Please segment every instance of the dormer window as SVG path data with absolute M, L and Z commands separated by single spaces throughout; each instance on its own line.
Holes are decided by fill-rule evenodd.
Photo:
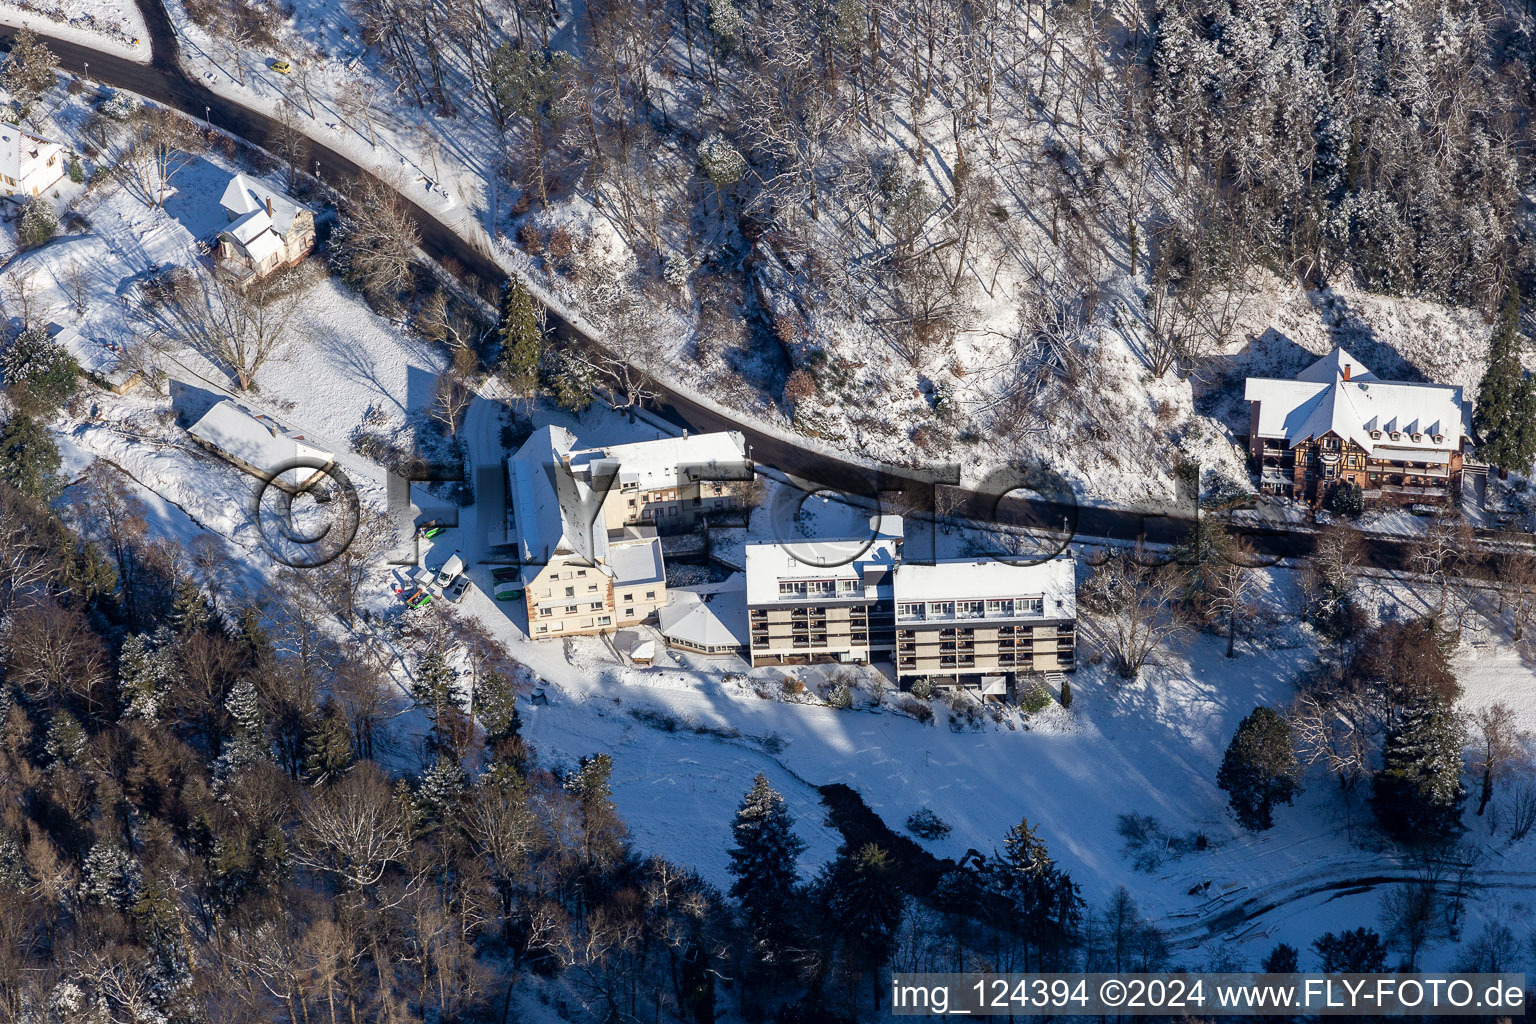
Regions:
M 1393 431 L 1390 435 L 1391 440 L 1395 441 L 1400 439 L 1401 435 L 1399 431 Z
M 1413 433 L 1412 438 L 1413 442 L 1417 443 L 1421 441 L 1423 435 L 1419 433 Z
M 1379 440 L 1383 433 L 1379 430 L 1371 430 L 1371 438 L 1374 440 Z
M 1444 441 L 1444 436 L 1440 434 L 1436 434 L 1432 437 L 1435 444 L 1442 444 Z

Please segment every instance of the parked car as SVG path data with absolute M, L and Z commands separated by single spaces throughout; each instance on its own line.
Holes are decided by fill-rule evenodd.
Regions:
M 437 586 L 446 589 L 452 584 L 454 580 L 464 572 L 465 564 L 458 552 L 454 552 L 439 570 L 436 579 Z
M 283 59 L 276 59 L 270 66 L 273 71 L 280 74 L 287 75 L 291 74 L 293 69 L 290 61 Z
M 1417 503 L 1410 506 L 1409 512 L 1413 515 L 1423 517 L 1429 517 L 1437 515 L 1439 510 L 1435 506 Z
M 452 585 L 444 590 L 444 597 L 452 603 L 460 603 L 471 585 L 471 579 L 466 575 L 461 575 L 453 581 Z

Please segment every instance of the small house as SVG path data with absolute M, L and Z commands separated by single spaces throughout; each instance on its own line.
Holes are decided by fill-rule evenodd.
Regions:
M 313 250 L 315 239 L 314 211 L 288 195 L 244 174 L 237 174 L 231 179 L 220 201 L 229 223 L 218 235 L 215 259 L 219 269 L 232 277 L 242 288 L 283 268 L 297 264 Z
M 50 323 L 48 329 L 50 338 L 73 357 L 80 368 L 81 374 L 94 384 L 121 396 L 142 381 L 140 371 L 125 363 L 125 353 L 120 343 L 89 338 L 72 326 Z
M 67 168 L 62 145 L 27 132 L 14 123 L 0 123 L 0 187 L 7 196 L 37 196 L 61 180 Z
M 333 454 L 309 442 L 304 434 L 287 429 L 268 416 L 246 410 L 230 399 L 223 399 L 210 407 L 186 429 L 198 443 L 246 472 L 293 494 L 298 494 L 319 480 L 334 462 Z

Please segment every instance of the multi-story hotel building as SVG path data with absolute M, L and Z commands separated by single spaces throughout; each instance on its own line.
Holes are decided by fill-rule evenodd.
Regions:
M 889 652 L 895 647 L 893 575 L 900 558 L 903 527 L 899 516 L 880 516 L 871 521 L 871 534 L 862 538 L 746 545 L 745 556 L 750 659 L 753 666 L 795 664 L 817 661 L 867 662 L 875 652 Z
M 1016 565 L 989 559 L 940 561 L 933 564 L 902 564 L 895 569 L 894 580 L 897 679 L 926 678 L 939 686 L 976 688 L 989 695 L 1004 694 L 1008 678 L 1019 672 L 1072 671 L 1076 666 L 1075 560 L 1067 554 L 1035 565 Z
M 1464 445 L 1470 438 L 1472 402 L 1464 400 L 1461 387 L 1382 381 L 1343 348 L 1336 348 L 1293 379 L 1248 378 L 1245 395 L 1250 404 L 1249 451 L 1263 493 L 1300 499 L 1317 507 L 1342 483 L 1358 485 L 1367 500 L 1403 504 L 1440 502 L 1451 497 L 1463 473 Z

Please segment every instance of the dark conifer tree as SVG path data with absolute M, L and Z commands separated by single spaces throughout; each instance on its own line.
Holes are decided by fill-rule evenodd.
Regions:
M 794 822 L 781 795 L 773 789 L 764 775 L 758 774 L 738 809 L 733 829 L 735 843 L 731 849 L 729 870 L 735 878 L 729 894 L 739 902 L 758 955 L 769 965 L 782 959 L 784 941 L 795 933 L 794 909 L 798 896 L 799 881 L 797 862 L 806 845 L 794 832 Z
M 1230 805 L 1239 822 L 1250 831 L 1261 831 L 1272 826 L 1272 807 L 1277 804 L 1290 804 L 1300 787 L 1298 783 L 1299 767 L 1294 751 L 1290 726 L 1277 712 L 1262 705 L 1249 714 L 1238 727 L 1226 751 L 1217 776 L 1217 785 L 1228 793 Z
M 1382 752 L 1382 769 L 1373 779 L 1373 807 L 1381 826 L 1395 839 L 1409 845 L 1437 845 L 1453 839 L 1462 831 L 1461 814 L 1466 793 L 1462 778 L 1464 731 L 1450 704 L 1432 695 L 1423 695 L 1409 702 L 1388 734 Z
M 1519 333 L 1520 297 L 1518 289 L 1510 288 L 1490 342 L 1489 362 L 1479 386 L 1473 425 L 1480 455 L 1490 463 L 1504 469 L 1528 473 L 1536 456 L 1536 381 L 1524 372 L 1519 357 L 1524 342 Z

